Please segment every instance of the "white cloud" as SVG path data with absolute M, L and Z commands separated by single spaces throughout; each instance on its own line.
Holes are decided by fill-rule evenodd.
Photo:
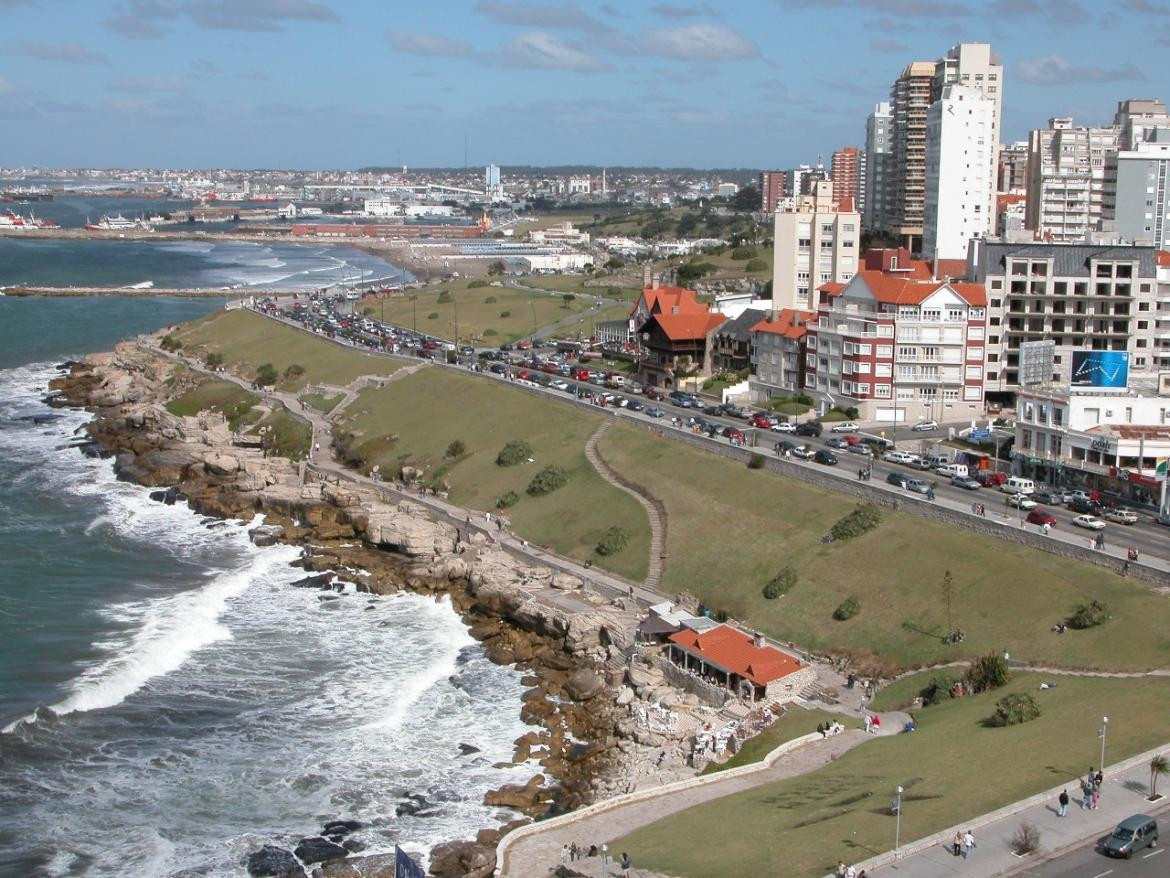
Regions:
M 543 69 L 559 69 L 582 72 L 593 72 L 608 69 L 608 65 L 596 57 L 549 34 L 541 32 L 526 32 L 518 35 L 501 50 L 500 59 L 509 66 Z
M 75 42 L 69 42 L 54 44 L 20 40 L 17 47 L 21 53 L 38 60 L 84 65 L 109 65 L 110 61 L 108 57 L 101 53 L 90 50 Z
M 641 50 L 649 54 L 688 60 L 726 60 L 758 56 L 758 47 L 750 40 L 730 28 L 706 23 L 695 23 L 673 28 L 650 29 L 643 31 L 639 43 Z
M 1094 64 L 1074 64 L 1058 54 L 1053 54 L 1022 62 L 1018 65 L 1017 74 L 1021 80 L 1030 84 L 1047 85 L 1075 83 L 1133 81 L 1144 81 L 1146 77 L 1139 67 L 1132 64 L 1112 69 L 1104 68 Z
M 391 47 L 398 52 L 409 54 L 428 56 L 461 57 L 470 55 L 472 51 L 471 45 L 465 41 L 434 33 L 387 31 L 386 37 Z

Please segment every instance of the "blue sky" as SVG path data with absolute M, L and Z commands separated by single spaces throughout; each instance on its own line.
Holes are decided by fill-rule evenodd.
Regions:
M 1005 62 L 1003 135 L 1018 140 L 1053 115 L 1071 115 L 1081 124 L 1106 124 L 1121 98 L 1170 98 L 1170 0 L 819 0 L 737 0 L 733 2 L 532 0 L 0 0 L 0 124 L 4 128 L 0 165 L 349 168 L 367 165 L 463 166 L 466 140 L 469 164 L 574 164 L 773 168 L 811 162 L 841 146 L 863 144 L 865 117 L 909 61 L 936 59 L 957 41 L 990 42 Z

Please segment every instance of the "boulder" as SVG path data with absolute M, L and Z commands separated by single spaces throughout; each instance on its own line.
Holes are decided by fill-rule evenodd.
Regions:
M 601 677 L 589 669 L 583 668 L 574 672 L 565 682 L 565 689 L 571 698 L 577 701 L 586 701 L 596 696 L 605 688 L 605 684 Z
M 476 753 L 481 752 L 481 749 L 472 745 L 464 743 L 460 743 L 458 747 L 462 755 L 466 756 Z
M 363 828 L 364 824 L 355 820 L 336 820 L 325 823 L 323 827 L 323 835 L 329 836 L 336 835 L 345 835 Z
M 220 476 L 232 475 L 239 471 L 241 467 L 239 459 L 231 455 L 217 452 L 209 452 L 203 456 L 204 466 L 209 473 Z
M 345 848 L 320 836 L 302 838 L 293 852 L 304 863 L 310 864 L 319 863 L 347 857 L 349 853 Z
M 261 525 L 248 531 L 249 537 L 254 544 L 262 547 L 275 545 L 279 540 L 283 534 L 284 528 L 278 525 Z
M 495 850 L 470 841 L 445 842 L 432 848 L 430 858 L 430 873 L 441 878 L 452 878 L 470 876 L 490 875 L 495 865 Z
M 578 578 L 569 574 L 557 573 L 552 576 L 550 582 L 551 588 L 569 591 L 583 589 L 583 582 Z
M 314 871 L 313 878 L 395 878 L 395 855 L 391 853 L 349 858 L 343 861 L 334 861 L 323 865 Z
M 412 557 L 454 553 L 458 534 L 454 526 L 429 520 L 423 512 L 412 504 L 403 503 L 398 509 L 387 511 L 371 511 L 365 526 L 365 537 L 372 544 L 383 546 Z
M 267 845 L 250 854 L 247 860 L 247 866 L 248 874 L 257 878 L 306 878 L 304 869 L 291 852 L 275 846 Z
M 619 692 L 615 700 L 619 706 L 625 706 L 631 704 L 635 699 L 635 692 L 629 686 L 623 686 Z

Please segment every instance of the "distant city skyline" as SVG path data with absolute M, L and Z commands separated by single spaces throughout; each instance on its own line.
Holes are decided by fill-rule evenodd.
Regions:
M 1170 46 L 1170 2 L 1131 0 L 1092 4 L 1075 0 L 820 0 L 744 0 L 735 4 L 660 2 L 589 3 L 572 0 L 448 0 L 439 4 L 367 0 L 0 0 L 0 20 L 8 37 L 0 66 L 0 118 L 5 128 L 2 166 L 346 169 L 364 166 L 481 166 L 558 165 L 783 168 L 824 159 L 843 146 L 864 146 L 866 118 L 910 61 L 937 59 L 958 42 L 989 42 L 1004 62 L 1003 142 L 1021 140 L 1053 116 L 1071 116 L 1080 125 L 1108 125 L 1120 99 L 1170 97 L 1170 74 L 1161 62 Z

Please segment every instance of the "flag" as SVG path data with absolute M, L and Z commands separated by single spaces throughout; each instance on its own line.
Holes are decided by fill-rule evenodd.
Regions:
M 424 870 L 406 853 L 402 850 L 399 846 L 395 845 L 395 878 L 426 878 Z
M 1155 479 L 1158 481 L 1166 481 L 1168 472 L 1168 463 L 1170 463 L 1170 458 L 1158 458 L 1156 464 Z

